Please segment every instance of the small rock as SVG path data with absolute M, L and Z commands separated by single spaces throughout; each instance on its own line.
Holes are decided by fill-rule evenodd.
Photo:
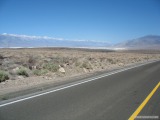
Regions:
M 60 71 L 58 72 L 65 73 L 65 69 L 62 67 L 60 67 L 59 70 Z
M 68 64 L 63 64 L 64 67 L 68 66 L 66 65 Z
M 117 65 L 121 66 L 124 66 L 124 63 L 120 63 Z
M 44 68 L 41 66 L 36 66 L 36 69 L 40 70 Z
M 3 82 L 1 84 L 5 85 L 7 83 Z
M 87 73 L 88 72 L 86 68 L 83 68 L 84 72 Z
M 18 79 L 24 79 L 24 77 L 22 76 L 18 76 Z
M 17 71 L 18 69 L 19 71 L 19 67 L 17 67 L 12 70 L 15 74 Z
M 69 63 L 66 63 L 66 65 L 69 65 Z
M 32 66 L 32 69 L 37 69 L 37 66 Z

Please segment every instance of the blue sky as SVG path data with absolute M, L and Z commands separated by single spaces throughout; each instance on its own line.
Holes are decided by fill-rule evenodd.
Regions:
M 160 35 L 160 0 L 0 0 L 0 33 L 4 33 L 21 34 L 30 35 L 45 36 L 61 38 L 75 40 L 75 39 L 92 40 L 107 41 L 113 43 L 117 43 L 126 40 L 140 37 L 146 35 Z

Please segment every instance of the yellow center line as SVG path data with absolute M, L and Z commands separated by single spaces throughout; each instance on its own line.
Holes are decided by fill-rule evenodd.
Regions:
M 160 86 L 160 81 L 151 92 L 147 97 L 136 110 L 130 117 L 128 120 L 133 120 L 137 117 L 135 116 L 139 116 L 138 115 L 147 103 L 156 91 Z

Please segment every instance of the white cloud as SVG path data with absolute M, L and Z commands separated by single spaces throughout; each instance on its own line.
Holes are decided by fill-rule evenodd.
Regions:
M 32 36 L 26 35 L 12 34 L 2 33 L 2 35 L 6 35 L 10 36 L 19 37 L 27 40 L 32 39 L 36 39 L 34 40 L 39 39 L 53 40 L 64 40 L 78 42 L 90 42 L 101 43 L 105 43 L 109 44 L 109 42 L 105 41 L 92 40 L 80 39 L 74 39 L 70 40 L 72 39 L 57 38 L 50 37 L 46 36 Z
M 12 34 L 2 33 L 2 35 L 6 35 L 16 37 L 20 37 L 26 39 L 44 39 L 57 40 L 65 40 L 62 38 L 56 38 L 45 36 L 32 36 L 26 35 Z

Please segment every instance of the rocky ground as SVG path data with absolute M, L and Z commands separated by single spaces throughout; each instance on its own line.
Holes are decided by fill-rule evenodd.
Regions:
M 85 75 L 88 73 L 92 73 L 97 71 L 108 70 L 115 68 L 121 67 L 140 62 L 144 62 L 150 60 L 160 59 L 160 51 L 114 51 L 100 50 L 78 49 L 56 48 L 37 48 L 35 49 L 0 49 L 0 95 L 11 92 L 16 91 L 30 87 L 33 87 L 37 85 L 41 85 L 47 82 L 51 82 L 53 83 L 74 76 L 80 76 Z

